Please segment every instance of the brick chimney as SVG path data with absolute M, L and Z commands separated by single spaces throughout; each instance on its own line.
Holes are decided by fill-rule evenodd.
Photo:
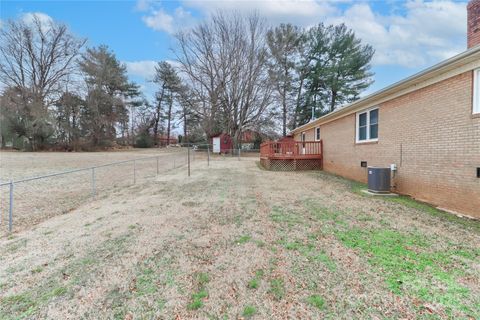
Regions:
M 480 44 L 480 0 L 471 0 L 467 6 L 467 45 L 469 49 Z

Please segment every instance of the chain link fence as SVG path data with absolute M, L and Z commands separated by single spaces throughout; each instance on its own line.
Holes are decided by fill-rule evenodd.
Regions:
M 210 161 L 220 161 L 230 159 L 234 159 L 241 160 L 244 158 L 259 158 L 260 154 L 260 149 L 246 148 L 225 149 L 221 149 L 220 152 L 213 152 L 213 146 L 210 144 L 193 144 L 191 148 L 195 153 L 195 157 L 200 160 L 206 160 L 208 165 Z
M 102 165 L 7 181 L 0 182 L 0 236 L 4 233 L 22 229 L 39 223 L 54 216 L 67 213 L 86 202 L 99 197 L 106 196 L 108 192 L 119 190 L 151 177 L 185 166 L 187 171 L 186 175 L 190 176 L 191 171 L 190 162 L 196 161 L 205 163 L 208 167 L 211 161 L 240 160 L 244 158 L 259 158 L 259 149 L 233 149 L 223 150 L 219 153 L 212 152 L 212 145 L 205 144 L 189 145 L 185 145 L 177 151 L 160 155 L 114 162 Z
M 87 201 L 105 195 L 107 191 L 114 191 L 136 183 L 141 180 L 161 174 L 182 166 L 188 165 L 188 175 L 190 175 L 190 168 L 189 163 L 195 159 L 194 153 L 190 152 L 190 148 L 182 148 L 175 152 L 160 155 L 115 162 L 101 165 L 26 178 L 18 179 L 0 183 L 0 235 L 5 232 L 19 229 L 36 224 L 54 216 L 66 213 L 76 208 Z

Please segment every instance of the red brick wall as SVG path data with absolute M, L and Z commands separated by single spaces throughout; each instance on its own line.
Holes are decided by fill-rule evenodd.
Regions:
M 397 192 L 403 193 L 444 208 L 480 218 L 480 178 L 476 178 L 476 167 L 480 167 L 480 117 L 472 117 L 472 72 L 467 72 L 462 74 L 383 103 L 379 107 L 379 143 L 355 144 L 355 113 L 321 126 L 321 133 L 324 144 L 324 170 L 352 179 L 366 182 L 367 176 L 366 168 L 360 166 L 360 161 L 367 161 L 369 166 L 388 166 L 393 163 L 398 167 L 395 183 Z
M 468 48 L 470 48 L 480 44 L 480 0 L 471 0 L 468 5 L 467 8 L 467 44 Z

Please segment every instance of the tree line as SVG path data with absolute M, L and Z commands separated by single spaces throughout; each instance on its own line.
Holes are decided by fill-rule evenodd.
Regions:
M 285 135 L 292 129 L 356 99 L 372 82 L 370 64 L 374 51 L 371 46 L 363 44 L 345 25 L 327 26 L 320 24 L 306 30 L 288 23 L 268 28 L 264 19 L 257 15 L 220 12 L 192 28 L 176 34 L 175 65 L 162 61 L 157 63 L 152 81 L 157 88 L 154 98 L 149 101 L 142 93 L 139 86 L 128 79 L 126 67 L 107 46 L 86 47 L 86 40 L 73 36 L 64 24 L 52 21 L 46 22 L 34 17 L 33 22 L 9 20 L 0 32 L 0 72 L 2 87 L 0 99 L 0 134 L 3 147 L 9 141 L 16 141 L 16 147 L 32 150 L 47 149 L 86 150 L 125 145 L 148 147 L 158 145 L 160 137 L 165 137 L 168 145 L 175 129 L 180 129 L 183 142 L 207 141 L 214 133 L 227 132 L 238 146 L 242 132 L 249 130 L 275 135 L 279 133 Z

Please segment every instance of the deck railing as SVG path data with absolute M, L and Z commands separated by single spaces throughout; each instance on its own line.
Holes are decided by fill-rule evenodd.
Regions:
M 291 159 L 314 158 L 322 158 L 323 146 L 322 140 L 318 141 L 306 141 L 302 142 L 296 141 L 286 141 L 282 142 L 268 141 L 261 144 L 260 149 L 260 154 L 261 158 L 280 159 Z

